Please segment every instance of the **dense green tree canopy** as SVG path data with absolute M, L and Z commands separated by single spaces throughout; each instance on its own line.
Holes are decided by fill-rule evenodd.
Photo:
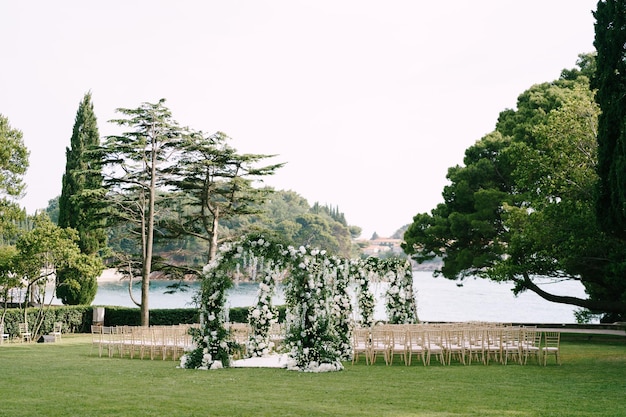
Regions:
M 532 290 L 548 300 L 578 305 L 592 311 L 619 315 L 626 311 L 626 288 L 622 279 L 626 256 L 623 246 L 600 230 L 595 219 L 594 202 L 597 119 L 599 111 L 589 87 L 589 79 L 582 70 L 563 72 L 567 76 L 553 82 L 533 86 L 519 96 L 516 110 L 506 110 L 501 113 L 495 130 L 466 150 L 464 165 L 450 168 L 447 177 L 451 182 L 443 191 L 444 201 L 429 213 L 417 214 L 405 235 L 404 250 L 420 263 L 438 256 L 443 258 L 443 266 L 439 272 L 449 279 L 461 279 L 471 275 L 497 280 L 514 282 L 516 291 Z M 580 280 L 590 296 L 586 299 L 551 294 L 535 284 L 536 276 Z M 590 55 L 583 55 L 580 62 L 589 65 Z
M 275 234 L 290 245 L 296 247 L 310 245 L 327 251 L 338 256 L 342 256 L 347 258 L 358 257 L 358 246 L 353 243 L 352 236 L 360 234 L 360 228 L 356 226 L 349 226 L 343 213 L 336 207 L 331 207 L 317 203 L 310 206 L 306 199 L 293 191 L 275 191 L 269 200 L 264 204 L 262 216 L 254 218 L 256 229 L 266 234 Z
M 59 269 L 70 269 L 78 275 L 92 278 L 89 285 L 93 294 L 85 297 L 93 299 L 97 286 L 97 279 L 103 268 L 101 260 L 96 256 L 82 254 L 78 245 L 78 233 L 72 228 L 61 228 L 51 222 L 46 214 L 42 213 L 33 218 L 34 222 L 32 230 L 22 233 L 16 242 L 17 258 L 13 263 L 13 271 L 14 275 L 21 278 L 21 283 L 29 289 L 26 293 L 28 297 L 31 293 L 30 287 L 44 288 L 47 279 L 54 276 Z M 67 283 L 61 285 L 69 287 L 76 287 L 73 279 L 68 279 Z M 42 302 L 38 299 L 29 301 Z M 73 290 L 67 290 L 69 294 Z M 88 292 L 84 289 L 83 294 Z
M 22 195 L 25 186 L 22 178 L 28 167 L 28 159 L 29 153 L 23 142 L 22 136 L 22 132 L 11 127 L 7 118 L 0 113 L 0 197 L 18 197 Z
M 596 99 L 602 111 L 599 121 L 598 142 L 598 201 L 597 205 L 598 217 L 604 230 L 626 240 L 626 49 L 626 2 L 622 0 L 599 1 L 594 16 L 596 20 L 594 45 L 597 51 L 597 67 L 592 85 L 597 89 Z
M 19 258 L 19 253 L 14 245 L 0 245 L 0 298 L 3 302 L 3 306 L 5 309 L 9 299 L 9 291 L 14 288 L 18 288 L 20 285 L 20 277 L 16 273 L 16 265 Z
M 0 113 L 0 238 L 5 239 L 11 239 L 16 232 L 15 221 L 19 220 L 24 218 L 24 212 L 20 208 L 16 202 L 23 194 L 25 186 L 23 181 L 23 177 L 29 165 L 28 161 L 29 153 L 23 141 L 22 132 L 11 127 L 7 118 Z

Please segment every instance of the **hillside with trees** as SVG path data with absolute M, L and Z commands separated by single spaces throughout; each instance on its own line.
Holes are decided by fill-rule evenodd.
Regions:
M 220 223 L 220 231 L 224 238 L 234 239 L 246 233 L 263 233 L 274 236 L 295 247 L 311 245 L 345 257 L 360 257 L 360 249 L 353 239 L 360 234 L 360 227 L 347 224 L 344 214 L 339 212 L 339 208 L 315 203 L 311 206 L 306 199 L 294 191 L 272 190 L 265 190 L 272 195 L 259 208 L 259 212 L 252 216 L 235 216 Z M 173 264 L 188 264 L 200 268 L 206 264 L 206 255 L 208 251 L 208 243 L 204 239 L 187 236 L 173 237 L 164 234 L 156 239 L 154 251 L 159 259 L 167 260 Z M 139 250 L 128 237 L 131 227 L 123 223 L 109 227 L 107 231 L 109 248 L 115 252 Z M 49 201 L 46 211 L 54 221 L 58 205 L 58 197 Z

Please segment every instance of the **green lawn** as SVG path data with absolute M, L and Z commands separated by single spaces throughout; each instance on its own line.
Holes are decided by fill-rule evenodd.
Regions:
M 173 361 L 110 358 L 91 353 L 90 335 L 64 335 L 62 342 L 46 344 L 29 344 L 9 343 L 0 346 L 0 416 L 310 416 L 626 416 L 626 339 L 615 338 L 566 337 L 561 346 L 563 364 L 559 366 L 552 361 L 547 367 L 535 365 L 453 365 L 445 368 L 435 361 L 428 368 L 417 363 L 407 368 L 398 359 L 389 368 L 381 358 L 375 366 L 347 363 L 344 371 L 321 374 L 302 373 L 280 369 L 231 368 L 215 371 L 179 370 Z

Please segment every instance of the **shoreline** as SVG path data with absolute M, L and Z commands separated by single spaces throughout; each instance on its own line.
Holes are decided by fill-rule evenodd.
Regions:
M 104 283 L 116 282 L 120 281 L 125 280 L 123 275 L 116 270 L 118 269 L 112 268 L 106 268 L 102 273 L 97 279 L 97 284 Z M 150 279 L 153 280 L 167 281 L 168 279 L 161 277 L 157 274 L 153 273 Z M 134 282 L 141 282 L 141 277 L 139 276 L 135 276 Z M 196 280 L 184 280 L 187 282 L 191 282 Z
M 110 268 L 104 270 L 101 275 L 97 278 L 97 282 L 99 283 L 110 282 L 114 282 L 122 280 L 123 276 L 114 268 Z

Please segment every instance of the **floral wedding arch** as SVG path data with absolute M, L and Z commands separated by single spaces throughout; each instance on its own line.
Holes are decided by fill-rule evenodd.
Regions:
M 412 271 L 408 260 L 368 258 L 364 260 L 350 260 L 328 255 L 325 251 L 308 247 L 295 248 L 270 240 L 263 236 L 248 236 L 234 243 L 222 245 L 215 260 L 205 266 L 200 290 L 196 298 L 200 308 L 201 326 L 193 331 L 194 348 L 181 357 L 181 368 L 214 369 L 230 365 L 231 348 L 225 323 L 225 310 L 226 292 L 244 271 L 250 273 L 250 278 L 259 282 L 258 304 L 250 309 L 249 320 L 253 331 L 246 349 L 251 356 L 266 356 L 272 347 L 269 333 L 271 327 L 277 320 L 277 313 L 271 302 L 277 280 L 283 278 L 287 308 L 286 336 L 285 341 L 289 356 L 288 369 L 312 372 L 334 371 L 343 369 L 342 361 L 351 359 L 351 334 L 353 311 L 349 289 L 351 283 L 355 283 L 361 327 L 373 325 L 374 298 L 369 283 L 376 279 L 390 281 L 387 293 L 386 309 L 391 323 L 417 323 L 416 307 L 412 289 Z

